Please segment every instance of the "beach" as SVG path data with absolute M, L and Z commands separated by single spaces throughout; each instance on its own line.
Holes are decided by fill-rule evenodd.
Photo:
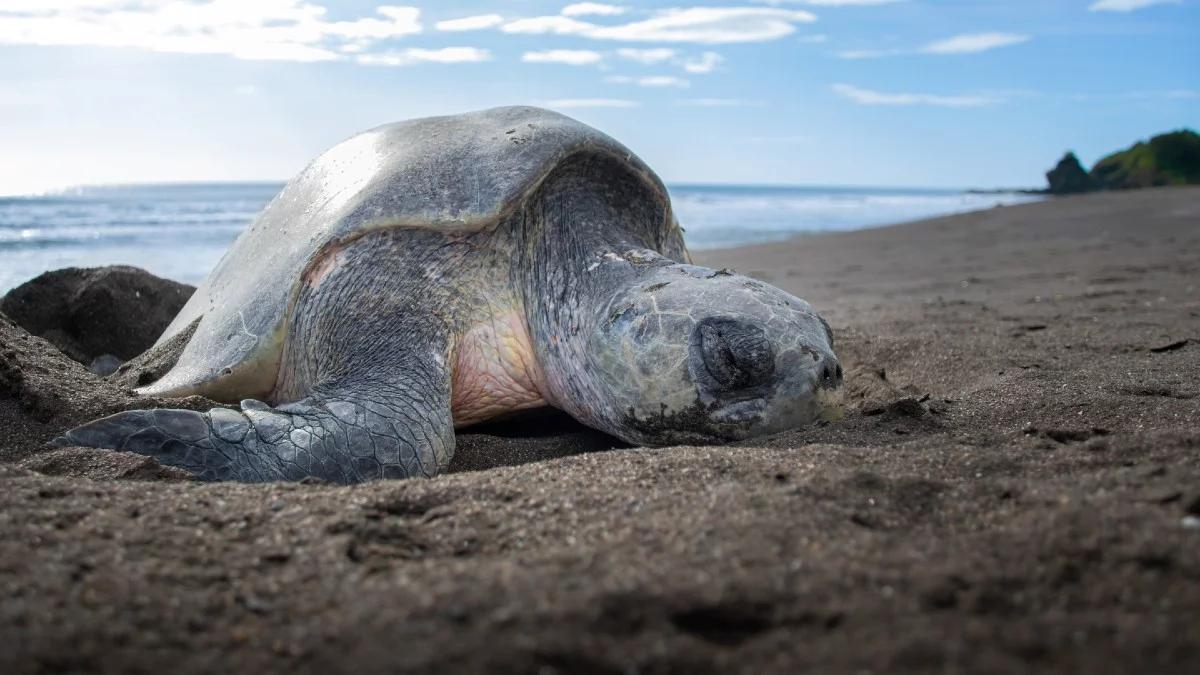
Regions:
M 47 452 L 43 443 L 71 426 L 129 406 L 207 407 L 208 401 L 133 399 L 123 384 L 98 378 L 42 340 L 0 318 L 0 632 L 3 672 L 113 671 L 414 672 L 1189 672 L 1200 664 L 1200 187 L 1095 194 L 991 209 L 884 228 L 822 234 L 734 249 L 694 251 L 697 264 L 738 270 L 809 300 L 831 324 L 846 373 L 847 416 L 838 422 L 722 447 L 628 448 L 560 417 L 518 420 L 460 433 L 451 476 L 355 486 L 201 484 L 139 456 L 70 448 Z

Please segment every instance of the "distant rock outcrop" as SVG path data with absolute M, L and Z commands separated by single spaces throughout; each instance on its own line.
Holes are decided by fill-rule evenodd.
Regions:
M 1086 192 L 1092 190 L 1092 183 L 1089 175 L 1073 152 L 1068 152 L 1051 171 L 1047 172 L 1046 176 L 1049 186 L 1048 191 L 1053 194 L 1069 194 Z
M 1047 191 L 1052 194 L 1068 194 L 1099 190 L 1116 190 L 1167 186 L 1200 184 L 1200 133 L 1185 129 L 1153 137 L 1147 142 L 1140 142 L 1127 149 L 1110 155 L 1097 162 L 1090 173 L 1086 172 L 1074 154 L 1068 152 L 1055 168 L 1046 174 L 1049 185 Z

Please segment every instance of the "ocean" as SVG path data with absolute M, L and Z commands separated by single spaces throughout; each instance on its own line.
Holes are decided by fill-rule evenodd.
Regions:
M 161 276 L 193 284 L 201 282 L 237 235 L 281 188 L 280 183 L 207 183 L 81 187 L 51 194 L 23 197 L 0 197 L 0 293 L 48 270 L 71 266 L 84 267 L 120 264 L 137 265 Z M 673 203 L 690 248 L 703 249 L 782 240 L 801 234 L 860 229 L 1035 200 L 1036 196 L 1014 193 L 973 193 L 951 190 L 921 189 L 676 185 L 670 187 Z

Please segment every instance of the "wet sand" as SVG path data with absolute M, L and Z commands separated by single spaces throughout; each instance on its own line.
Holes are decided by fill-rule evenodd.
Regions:
M 360 486 L 200 484 L 137 456 L 74 449 L 45 453 L 41 443 L 75 423 L 131 405 L 208 406 L 206 401 L 133 401 L 121 385 L 92 375 L 48 344 L 0 318 L 0 671 L 258 671 L 781 672 L 1183 672 L 1200 670 L 1200 189 L 1180 188 L 1068 198 L 898 226 L 697 255 L 699 264 L 734 268 L 807 298 L 832 322 L 847 375 L 848 413 L 843 421 L 729 447 L 604 450 L 614 441 L 561 418 L 516 421 L 461 435 L 453 476 Z

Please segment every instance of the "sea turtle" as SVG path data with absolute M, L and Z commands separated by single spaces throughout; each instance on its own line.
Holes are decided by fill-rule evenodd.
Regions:
M 796 427 L 833 414 L 842 376 L 827 323 L 804 301 L 750 277 L 692 265 L 665 187 L 643 162 L 607 135 L 561 114 L 530 107 L 507 107 L 385 125 L 354 136 L 321 155 L 287 185 L 240 236 L 157 342 L 187 340 L 172 370 L 138 392 L 157 396 L 199 395 L 240 404 L 240 409 L 126 411 L 70 430 L 56 444 L 112 448 L 146 454 L 210 480 L 268 481 L 314 477 L 341 483 L 435 474 L 448 468 L 455 445 L 454 429 L 541 405 L 559 407 L 581 422 L 637 445 L 726 442 Z

